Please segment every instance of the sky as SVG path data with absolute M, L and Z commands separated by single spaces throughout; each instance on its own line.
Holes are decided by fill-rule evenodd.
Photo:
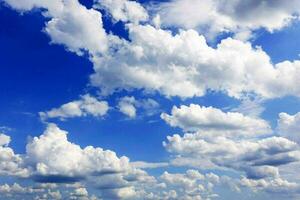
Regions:
M 116 0 L 0 0 L 0 195 L 0 199 L 49 200 L 69 199 L 80 200 L 116 200 L 120 199 L 139 200 L 143 199 L 164 200 L 220 200 L 237 199 L 241 200 L 300 199 L 300 177 L 298 171 L 300 164 L 300 39 L 300 2 L 296 0 L 287 1 L 241 0 L 230 1 L 218 0 L 146 0 L 140 1 Z

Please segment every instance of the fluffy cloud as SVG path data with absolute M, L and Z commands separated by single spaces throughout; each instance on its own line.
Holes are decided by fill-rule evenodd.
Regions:
M 103 27 L 101 13 L 93 9 L 88 9 L 76 0 L 59 0 L 49 1 L 27 0 L 21 2 L 14 0 L 4 0 L 7 4 L 16 9 L 23 11 L 28 11 L 34 8 L 46 9 L 47 10 L 43 12 L 46 17 L 50 17 L 50 20 L 46 24 L 44 31 L 51 37 L 51 43 L 62 44 L 69 50 L 78 54 L 81 55 L 85 52 L 95 55 L 104 53 L 108 47 L 108 38 Z
M 135 118 L 136 116 L 136 109 L 134 105 L 135 101 L 135 98 L 133 97 L 124 97 L 119 101 L 118 105 L 120 112 L 121 112 L 131 118 Z
M 147 115 L 152 115 L 157 113 L 158 112 L 159 104 L 154 100 L 149 98 L 140 100 L 135 99 L 135 97 L 131 96 L 127 96 L 123 97 L 119 100 L 118 105 L 119 111 L 124 114 L 131 118 L 136 118 L 137 108 L 143 109 L 144 113 Z
M 15 154 L 13 149 L 9 147 L 6 147 L 9 145 L 10 141 L 10 137 L 6 135 L 2 134 L 0 136 L 0 175 L 4 175 L 9 176 L 13 175 L 23 177 L 27 177 L 28 175 L 28 170 L 22 167 L 23 165 L 23 160 L 21 156 L 16 154 Z
M 284 137 L 286 137 L 298 143 L 300 143 L 300 113 L 296 113 L 295 115 L 290 115 L 286 113 L 280 113 L 279 116 L 277 128 L 278 134 Z
M 0 146 L 6 146 L 10 143 L 11 139 L 10 137 L 4 134 L 0 133 Z
M 103 9 L 107 10 L 112 16 L 115 20 L 120 21 L 137 23 L 141 21 L 146 21 L 148 18 L 148 14 L 146 10 L 140 4 L 135 1 L 123 0 L 95 0 L 94 8 Z
M 67 138 L 67 132 L 60 129 L 55 124 L 49 124 L 45 132 L 40 137 L 36 137 L 26 145 L 26 161 L 34 169 L 33 173 L 38 181 L 51 182 L 57 180 L 62 179 L 66 176 L 66 181 L 70 180 L 83 178 L 88 175 L 106 173 L 110 172 L 115 173 L 125 171 L 130 168 L 129 159 L 125 157 L 118 158 L 114 152 L 108 150 L 104 150 L 100 148 L 95 148 L 91 146 L 86 147 L 83 149 L 79 146 L 68 141 Z
M 211 107 L 206 107 L 194 104 L 187 106 L 183 105 L 179 108 L 175 106 L 173 107 L 170 115 L 165 113 L 161 113 L 161 118 L 173 127 L 179 127 L 186 131 L 197 131 L 199 130 L 204 132 L 211 131 L 211 134 L 225 135 L 229 137 L 232 136 L 238 136 L 242 137 L 260 135 L 271 133 L 271 129 L 268 123 L 264 120 L 256 118 L 252 118 L 236 112 L 228 112 L 226 113 L 219 109 Z
M 55 108 L 49 111 L 39 113 L 41 118 L 43 119 L 52 118 L 58 118 L 63 119 L 75 117 L 79 117 L 84 116 L 91 115 L 95 117 L 99 117 L 103 116 L 108 112 L 109 108 L 108 103 L 105 101 L 100 101 L 93 97 L 87 94 L 88 95 L 81 96 L 81 100 L 74 101 L 64 104 L 60 107 L 59 108 Z
M 224 32 L 242 32 L 242 34 L 247 34 L 247 32 L 255 29 L 264 28 L 271 32 L 286 26 L 292 19 L 296 18 L 300 11 L 300 1 L 294 0 L 287 2 L 283 1 L 243 0 L 237 0 L 229 2 L 222 0 L 174 0 L 156 5 L 156 11 L 161 17 L 163 25 L 168 26 L 175 26 L 188 29 L 193 28 L 200 30 L 201 32 L 213 34 Z
M 223 168 L 232 169 L 245 172 L 249 178 L 262 178 L 270 176 L 278 176 L 278 170 L 274 167 L 299 161 L 300 157 L 300 152 L 297 144 L 284 138 L 278 137 L 271 137 L 255 141 L 243 140 L 233 140 L 223 137 L 203 136 L 200 131 L 199 133 L 186 134 L 182 137 L 178 135 L 169 136 L 167 137 L 168 141 L 163 143 L 166 149 L 173 154 L 177 155 L 182 159 L 195 160 L 189 164 L 186 161 L 185 165 L 191 165 L 202 168 L 202 161 L 205 161 L 207 166 L 211 168 Z M 180 158 L 179 161 L 178 165 L 180 165 Z
M 63 44 L 71 51 L 81 54 L 87 50 L 90 55 L 90 59 L 93 63 L 95 72 L 91 77 L 92 85 L 100 88 L 101 92 L 106 95 L 121 90 L 143 89 L 147 91 L 157 91 L 166 96 L 179 96 L 183 98 L 204 95 L 207 90 L 221 91 L 233 97 L 240 98 L 248 93 L 254 93 L 265 98 L 273 98 L 288 95 L 300 96 L 299 83 L 300 66 L 299 61 L 290 62 L 286 61 L 273 65 L 268 55 L 259 47 L 252 47 L 250 43 L 229 38 L 222 40 L 215 49 L 207 45 L 205 37 L 192 30 L 181 31 L 174 36 L 170 31 L 153 27 L 148 24 L 126 23 L 129 34 L 130 41 L 123 40 L 111 34 L 106 34 L 102 24 L 100 11 L 93 9 L 87 9 L 76 0 L 72 0 L 38 3 L 32 0 L 25 1 L 24 5 L 12 0 L 5 1 L 15 8 L 22 7 L 29 9 L 33 7 L 45 8 L 44 15 L 49 16 L 50 20 L 46 25 L 45 30 L 50 36 L 53 43 Z M 251 8 L 254 12 L 241 12 L 241 19 L 246 19 L 250 16 L 261 16 L 256 13 L 263 13 L 260 19 L 270 19 L 276 22 L 283 21 L 275 17 L 262 17 L 266 15 L 270 16 L 269 12 L 261 12 L 261 10 L 276 11 L 280 7 L 280 13 L 285 13 L 291 9 L 297 8 L 298 1 L 293 1 L 289 4 L 275 2 L 272 8 L 271 3 L 263 3 L 257 0 L 255 3 L 234 1 L 234 3 L 221 6 L 222 10 L 233 12 L 237 8 Z M 117 6 L 111 1 L 104 1 L 107 10 L 118 19 L 131 21 L 129 16 L 130 10 L 120 8 L 126 4 L 135 5 L 136 9 L 143 9 L 137 3 L 123 0 Z M 269 26 L 270 30 L 276 27 L 282 27 L 279 25 Z M 122 10 L 120 15 L 112 13 L 118 13 Z M 124 17 L 121 14 L 127 13 Z M 192 7 L 196 7 L 193 2 Z
M 162 94 L 168 96 L 179 96 L 184 98 L 205 95 L 207 89 L 224 92 L 233 97 L 240 98 L 248 93 L 254 93 L 265 98 L 272 98 L 287 95 L 294 95 L 299 96 L 300 92 L 296 86 L 299 81 L 298 76 L 300 72 L 300 66 L 299 61 L 290 62 L 288 61 L 274 65 L 270 62 L 270 58 L 261 48 L 257 47 L 253 48 L 250 43 L 240 41 L 229 38 L 222 40 L 215 49 L 207 45 L 205 38 L 193 30 L 182 31 L 175 35 L 168 31 L 155 28 L 149 25 L 128 25 L 130 41 L 121 46 L 120 49 L 108 57 L 104 58 L 93 58 L 95 74 L 91 75 L 91 81 L 94 86 L 100 87 L 103 94 L 108 94 L 121 89 L 144 89 L 147 91 L 158 91 Z

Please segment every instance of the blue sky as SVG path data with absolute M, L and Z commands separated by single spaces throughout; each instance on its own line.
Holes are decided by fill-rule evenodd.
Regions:
M 300 157 L 300 106 L 299 95 L 300 65 L 298 60 L 300 51 L 300 23 L 298 17 L 300 5 L 296 0 L 287 5 L 283 3 L 269 4 L 259 0 L 254 3 L 237 1 L 222 9 L 222 1 L 214 0 L 207 1 L 197 0 L 193 6 L 190 0 L 157 1 L 61 0 L 40 2 L 33 0 L 3 0 L 0 4 L 0 93 L 0 177 L 0 199 L 73 199 L 281 199 L 298 199 L 300 194 L 300 178 L 297 173 Z

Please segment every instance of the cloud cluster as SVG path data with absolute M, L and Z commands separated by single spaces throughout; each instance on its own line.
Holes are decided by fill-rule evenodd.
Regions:
M 271 0 L 272 1 L 256 0 L 237 0 L 228 2 L 223 0 L 173 0 L 156 5 L 156 11 L 160 16 L 163 25 L 171 27 L 174 26 L 187 29 L 193 28 L 207 34 L 212 34 L 214 35 L 221 32 L 233 32 L 241 35 L 248 36 L 252 30 L 263 28 L 271 32 L 282 28 L 288 25 L 291 20 L 298 17 L 300 10 L 300 3 L 296 0 L 288 1 L 290 2 Z
M 148 18 L 148 14 L 146 10 L 139 3 L 135 1 L 121 0 L 95 0 L 94 8 L 107 10 L 112 16 L 114 20 L 119 21 L 127 22 L 131 22 L 137 24 L 141 21 L 146 21 Z
M 49 111 L 39 113 L 40 117 L 44 120 L 50 118 L 58 118 L 63 119 L 76 117 L 80 117 L 90 115 L 96 117 L 101 117 L 105 115 L 108 112 L 109 108 L 108 103 L 105 101 L 100 101 L 94 97 L 93 97 L 88 94 L 81 96 L 81 100 L 74 101 L 64 104 L 58 108 L 54 108 Z
M 219 109 L 211 107 L 206 107 L 194 104 L 191 104 L 188 106 L 183 105 L 179 108 L 175 106 L 173 107 L 170 115 L 166 113 L 161 113 L 161 118 L 172 127 L 178 127 L 186 131 L 196 131 L 211 132 L 210 134 L 220 135 L 224 135 L 228 137 L 238 137 L 238 136 L 242 137 L 264 135 L 272 132 L 270 125 L 264 120 L 256 118 L 249 117 L 237 112 L 224 112 Z
M 139 100 L 138 100 L 133 96 L 126 96 L 124 97 L 123 97 L 119 100 L 118 105 L 119 111 L 130 118 L 135 118 L 137 114 L 137 108 L 142 109 L 145 113 L 147 115 L 152 115 L 157 113 L 158 112 L 159 104 L 154 100 L 150 98 Z
M 58 128 L 55 124 L 48 124 L 47 128 L 41 136 L 32 138 L 28 143 L 26 147 L 26 154 L 22 155 L 14 154 L 13 150 L 8 147 L 3 147 L 10 151 L 11 155 L 5 155 L 2 151 L 0 161 L 0 166 L 7 165 L 7 160 L 17 161 L 16 169 L 26 171 L 26 176 L 15 171 L 12 164 L 5 168 L 1 168 L 1 175 L 18 178 L 22 177 L 35 182 L 37 186 L 24 187 L 17 184 L 11 185 L 5 184 L 0 187 L 0 193 L 6 197 L 9 196 L 13 199 L 17 199 L 20 195 L 24 195 L 30 199 L 34 196 L 38 199 L 61 199 L 65 198 L 76 199 L 95 199 L 83 185 L 91 186 L 99 192 L 98 197 L 106 199 L 170 199 L 174 198 L 185 199 L 199 199 L 213 195 L 213 190 L 214 184 L 219 184 L 219 179 L 217 175 L 211 174 L 202 174 L 196 170 L 189 170 L 183 174 L 178 173 L 174 174 L 167 172 L 156 178 L 147 174 L 147 172 L 140 169 L 146 167 L 163 167 L 168 165 L 165 163 L 151 163 L 141 162 L 131 163 L 127 157 L 118 157 L 115 152 L 89 146 L 82 148 L 78 145 L 68 141 L 67 132 Z
M 167 151 L 175 156 L 171 162 L 174 166 L 187 166 L 205 169 L 227 170 L 236 172 L 245 176 L 243 183 L 251 188 L 259 188 L 254 184 L 265 184 L 260 187 L 267 191 L 271 191 L 271 187 L 275 190 L 281 188 L 274 183 L 284 182 L 291 183 L 281 178 L 279 167 L 293 163 L 298 163 L 300 160 L 300 149 L 298 144 L 286 138 L 264 135 L 264 139 L 261 136 L 271 130 L 269 126 L 264 120 L 251 118 L 238 113 L 225 113 L 218 109 L 210 107 L 202 107 L 198 105 L 192 105 L 188 106 L 181 106 L 180 108 L 174 107 L 171 115 L 166 114 L 162 114 L 163 119 L 172 126 L 177 126 L 186 131 L 191 131 L 190 133 L 186 133 L 182 136 L 176 134 L 172 136 L 168 136 L 166 141 L 163 144 Z M 240 134 L 231 134 L 236 132 Z M 294 183 L 292 185 L 296 184 L 298 189 L 298 184 Z
M 295 115 L 290 115 L 286 113 L 279 113 L 279 116 L 277 128 L 278 134 L 282 136 L 290 139 L 298 143 L 299 145 L 300 141 L 300 113 L 296 113 Z
M 273 65 L 268 55 L 259 47 L 252 47 L 250 43 L 228 38 L 223 40 L 214 48 L 207 45 L 205 37 L 194 30 L 183 30 L 176 34 L 172 34 L 168 29 L 155 28 L 148 23 L 139 24 L 140 19 L 146 20 L 146 11 L 136 2 L 120 0 L 120 4 L 116 4 L 112 1 L 97 1 L 94 7 L 102 7 L 118 20 L 125 21 L 125 25 L 129 35 L 129 41 L 112 34 L 108 34 L 103 26 L 101 10 L 93 8 L 88 9 L 75 0 L 57 0 L 53 2 L 46 1 L 42 3 L 31 0 L 27 0 L 20 4 L 13 0 L 6 0 L 7 4 L 17 9 L 29 10 L 33 8 L 45 8 L 44 15 L 50 18 L 45 27 L 45 31 L 50 36 L 52 43 L 63 44 L 69 50 L 81 55 L 87 51 L 93 64 L 95 73 L 91 75 L 91 84 L 99 88 L 104 96 L 120 90 L 142 89 L 148 91 L 157 91 L 166 96 L 179 96 L 183 98 L 205 95 L 207 90 L 221 91 L 233 97 L 240 98 L 248 93 L 253 93 L 266 98 L 271 98 L 289 95 L 299 96 L 300 92 L 297 86 L 299 82 L 300 66 L 299 61 L 286 61 Z M 287 4 L 283 2 L 271 4 L 260 1 L 244 3 L 240 1 L 234 1 L 233 5 L 219 7 L 232 12 L 237 8 L 250 8 L 254 11 L 241 19 L 246 19 L 256 13 L 266 9 L 275 12 L 277 8 L 283 8 L 283 14 L 297 8 L 297 1 Z M 139 10 L 138 16 L 133 16 L 132 10 Z M 281 21 L 275 17 L 271 18 L 262 17 L 261 19 L 276 19 L 275 22 Z M 263 11 L 264 15 L 270 13 Z M 278 26 L 273 25 L 270 29 Z M 240 12 L 243 14 L 248 12 Z

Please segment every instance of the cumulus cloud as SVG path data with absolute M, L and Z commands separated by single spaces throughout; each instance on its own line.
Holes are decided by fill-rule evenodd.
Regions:
M 135 101 L 135 98 L 133 97 L 124 97 L 119 101 L 118 105 L 120 112 L 121 112 L 131 118 L 135 118 L 136 116 L 136 109 L 134 105 Z
M 290 115 L 286 113 L 280 113 L 279 116 L 277 127 L 278 134 L 284 137 L 286 137 L 298 143 L 300 143 L 300 113 L 296 113 L 295 115 Z
M 38 137 L 34 137 L 26 146 L 26 154 L 22 155 L 15 154 L 11 148 L 7 147 L 0 147 L 0 175 L 4 175 L 14 177 L 21 177 L 30 179 L 38 183 L 52 183 L 65 184 L 76 183 L 91 184 L 100 191 L 101 195 L 107 199 L 116 199 L 133 197 L 137 196 L 136 191 L 141 183 L 155 182 L 154 177 L 149 176 L 146 172 L 135 167 L 130 162 L 126 156 L 118 157 L 115 152 L 97 147 L 89 146 L 82 148 L 78 145 L 68 141 L 67 132 L 58 128 L 55 124 L 49 124 L 43 134 Z M 86 192 L 82 189 L 78 189 L 68 196 L 77 196 Z M 46 194 L 48 197 L 50 194 Z
M 4 175 L 9 176 L 13 175 L 23 177 L 27 177 L 28 175 L 28 171 L 27 169 L 23 167 L 23 160 L 21 155 L 15 154 L 13 149 L 9 147 L 8 146 L 10 142 L 10 137 L 4 134 L 1 134 L 0 137 L 0 175 Z
M 300 10 L 300 4 L 298 0 L 293 0 L 288 2 L 284 1 L 280 1 L 272 0 L 274 1 L 252 0 L 237 0 L 229 2 L 222 0 L 173 0 L 167 2 L 161 3 L 155 6 L 156 11 L 161 17 L 163 25 L 171 27 L 174 26 L 187 29 L 193 28 L 198 30 L 203 33 L 214 35 L 221 32 L 231 32 L 243 34 L 249 34 L 248 31 L 257 30 L 255 29 L 264 28 L 271 32 L 282 28 L 288 25 L 291 20 L 298 17 Z
M 44 112 L 40 112 L 39 114 L 42 119 L 53 118 L 58 118 L 63 119 L 76 117 L 80 117 L 90 115 L 96 117 L 101 117 L 105 115 L 108 111 L 109 110 L 109 106 L 107 102 L 105 101 L 100 101 L 94 97 L 93 97 L 88 94 L 81 96 L 81 100 L 74 101 L 64 104 L 58 108 L 54 108 L 48 111 Z
M 10 137 L 2 133 L 0 133 L 0 146 L 6 146 L 10 143 L 11 139 Z
M 168 123 L 171 127 L 179 127 L 186 131 L 202 131 L 209 134 L 225 135 L 229 137 L 235 136 L 246 137 L 260 135 L 264 135 L 272 132 L 270 126 L 266 121 L 262 119 L 249 117 L 237 112 L 224 112 L 219 109 L 211 107 L 206 107 L 194 104 L 190 104 L 189 106 L 182 105 L 179 108 L 175 106 L 173 107 L 170 115 L 165 113 L 161 113 L 161 118 Z
M 279 172 L 274 167 L 299 161 L 300 157 L 300 152 L 297 144 L 282 137 L 271 137 L 259 140 L 259 139 L 253 141 L 247 140 L 232 140 L 225 137 L 203 136 L 201 132 L 186 134 L 182 137 L 178 135 L 168 136 L 167 139 L 169 141 L 163 143 L 166 149 L 170 152 L 183 158 L 195 160 L 189 164 L 186 161 L 185 165 L 192 165 L 201 168 L 202 160 L 205 160 L 210 168 L 223 168 L 232 169 L 244 172 L 250 178 L 261 178 L 271 176 L 276 176 Z
M 215 49 L 207 45 L 205 37 L 194 30 L 183 30 L 174 35 L 167 29 L 156 28 L 148 24 L 126 23 L 130 40 L 121 39 L 117 36 L 105 32 L 101 19 L 102 12 L 93 8 L 88 9 L 75 0 L 62 1 L 58 0 L 52 3 L 48 1 L 41 3 L 31 0 L 26 0 L 25 3 L 19 4 L 13 0 L 9 0 L 5 2 L 17 9 L 21 7 L 28 10 L 34 7 L 45 8 L 44 15 L 51 17 L 44 30 L 51 36 L 52 43 L 63 44 L 68 49 L 80 55 L 87 51 L 90 55 L 90 59 L 93 63 L 95 73 L 91 75 L 91 84 L 99 88 L 104 96 L 120 90 L 142 89 L 148 91 L 157 91 L 166 96 L 179 96 L 183 98 L 205 95 L 207 90 L 221 91 L 235 98 L 240 98 L 248 93 L 253 93 L 266 98 L 273 98 L 288 95 L 299 96 L 299 80 L 300 66 L 299 61 L 286 61 L 273 65 L 268 55 L 259 47 L 254 47 L 249 43 L 229 38 L 222 40 Z M 281 23 L 281 17 L 264 17 L 268 12 L 260 12 L 264 10 L 275 12 L 280 8 L 279 16 L 283 16 L 289 10 L 297 8 L 298 1 L 275 3 L 262 3 L 262 1 L 250 2 L 235 1 L 227 6 L 221 6 L 222 10 L 234 12 L 235 8 L 251 8 L 253 12 L 241 12 L 241 19 L 246 19 L 250 16 L 258 16 L 262 13 L 261 20 L 270 19 Z M 136 9 L 142 10 L 141 6 L 134 2 L 122 0 L 118 5 L 111 1 L 104 1 L 102 6 L 106 5 L 106 10 L 118 19 L 130 21 L 130 8 L 124 10 L 123 6 L 129 4 Z M 269 29 L 280 27 L 280 25 L 269 26 Z M 193 4 L 193 8 L 198 7 Z M 205 5 L 200 8 L 205 9 Z M 204 4 L 206 2 L 198 1 Z M 262 22 L 258 24 L 266 24 Z
M 147 91 L 157 91 L 166 96 L 179 96 L 183 98 L 198 96 L 203 96 L 208 89 L 216 91 L 224 92 L 230 96 L 240 98 L 249 93 L 253 93 L 266 98 L 271 98 L 289 95 L 299 96 L 299 88 L 296 86 L 299 81 L 297 77 L 300 71 L 299 61 L 291 62 L 287 61 L 274 65 L 270 62 L 270 58 L 260 47 L 252 47 L 250 43 L 236 40 L 229 38 L 223 40 L 214 48 L 208 46 L 204 37 L 193 30 L 181 31 L 174 36 L 169 30 L 157 29 L 149 25 L 128 25 L 130 41 L 121 46 L 120 49 L 104 59 L 98 58 L 93 58 L 95 73 L 91 75 L 91 82 L 93 85 L 101 88 L 102 94 L 108 94 L 123 89 L 129 90 L 134 89 L 143 89 Z
M 133 96 L 125 96 L 120 99 L 118 103 L 118 107 L 120 112 L 126 115 L 130 118 L 135 118 L 137 114 L 137 108 L 142 109 L 145 115 L 152 115 L 157 113 L 158 112 L 159 104 L 154 100 L 149 98 L 140 100 L 138 100 Z
M 146 21 L 148 18 L 148 14 L 146 10 L 139 3 L 135 1 L 125 0 L 94 0 L 95 3 L 93 7 L 99 9 L 104 9 L 108 11 L 116 21 L 130 22 L 137 23 L 141 21 Z
M 117 158 L 115 152 L 99 148 L 95 148 L 91 146 L 86 147 L 83 149 L 79 146 L 68 141 L 67 138 L 67 132 L 60 129 L 55 124 L 49 124 L 44 133 L 39 137 L 35 137 L 26 145 L 26 162 L 35 169 L 33 173 L 36 179 L 45 182 L 53 180 L 54 181 L 59 178 L 63 179 L 65 176 L 67 181 L 71 178 L 77 179 L 83 178 L 88 175 L 105 173 L 109 171 L 113 173 L 121 172 L 130 168 L 129 159 L 126 157 Z

